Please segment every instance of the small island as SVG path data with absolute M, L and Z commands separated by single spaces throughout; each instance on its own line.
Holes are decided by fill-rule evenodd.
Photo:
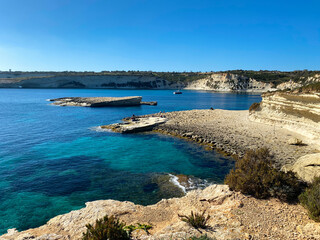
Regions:
M 100 107 L 121 106 L 129 106 L 150 105 L 157 105 L 157 102 L 142 102 L 142 97 L 140 96 L 131 96 L 127 97 L 66 97 L 62 98 L 50 99 L 49 101 L 54 102 L 51 104 L 55 105 L 64 106 L 71 106 L 92 107 Z

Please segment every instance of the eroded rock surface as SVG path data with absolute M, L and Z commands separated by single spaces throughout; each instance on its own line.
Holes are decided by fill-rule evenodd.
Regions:
M 298 176 L 305 181 L 311 183 L 314 178 L 320 176 L 320 153 L 315 153 L 317 154 L 311 154 L 304 156 L 300 157 L 293 165 L 288 165 L 284 166 L 283 170 L 287 171 L 290 170 L 297 173 Z
M 136 205 L 130 202 L 122 202 L 111 200 L 103 200 L 86 203 L 86 207 L 51 219 L 47 224 L 35 229 L 31 229 L 22 232 L 12 231 L 0 237 L 1 240 L 31 239 L 54 240 L 81 239 L 82 234 L 86 229 L 85 225 L 89 223 L 93 224 L 97 218 L 101 218 L 107 214 L 117 216 L 128 224 L 141 223 L 151 224 L 153 227 L 150 231 L 151 235 L 147 235 L 144 231 L 136 231 L 134 234 L 135 239 L 146 239 L 151 240 L 160 239 L 164 240 L 179 239 L 186 239 L 191 236 L 198 236 L 205 234 L 218 240 L 227 239 L 314 239 L 320 238 L 320 224 L 314 222 L 308 218 L 305 209 L 298 205 L 282 203 L 276 199 L 264 200 L 259 200 L 230 191 L 226 185 L 211 185 L 205 189 L 192 191 L 182 198 L 177 198 L 162 200 L 154 205 L 146 206 Z M 208 229 L 199 231 L 191 227 L 179 218 L 177 214 L 189 215 L 191 211 L 200 212 L 204 211 L 211 216 L 208 222 Z
M 259 106 L 255 110 L 250 112 L 250 120 L 277 126 L 291 130 L 300 134 L 307 138 L 303 139 L 309 144 L 315 144 L 320 147 L 320 94 L 303 94 L 293 93 L 277 92 L 275 93 L 266 93 L 262 95 L 263 99 Z
M 110 129 L 115 132 L 124 133 L 132 133 L 148 131 L 152 130 L 152 129 L 161 124 L 164 124 L 167 120 L 166 118 L 158 117 L 149 117 L 147 118 L 135 118 L 127 120 L 126 122 L 113 124 L 109 125 L 104 125 L 100 127 L 103 129 Z
M 53 102 L 52 104 L 54 105 L 65 106 L 73 106 L 92 107 L 98 107 L 119 106 L 134 106 L 141 105 L 142 96 L 134 96 L 132 97 L 68 97 L 52 99 L 49 100 Z
M 273 84 L 260 82 L 253 79 L 235 74 L 227 73 L 214 73 L 209 76 L 205 78 L 194 81 L 190 83 L 186 86 L 186 89 L 199 90 L 204 90 L 225 91 L 242 91 L 263 92 L 275 89 Z

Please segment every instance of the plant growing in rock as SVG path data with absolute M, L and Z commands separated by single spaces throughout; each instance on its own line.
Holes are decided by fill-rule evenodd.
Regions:
M 299 196 L 299 200 L 300 202 L 308 211 L 310 218 L 318 222 L 320 222 L 320 177 L 316 177 L 313 181 L 311 185 Z
M 252 104 L 249 108 L 249 112 L 255 111 L 259 109 L 260 105 L 260 103 L 256 103 L 256 102 Z
M 262 198 L 275 197 L 285 201 L 295 201 L 304 188 L 304 184 L 300 181 L 298 179 L 294 173 L 290 171 L 286 173 L 280 171 L 273 167 L 273 158 L 268 149 L 264 148 L 247 151 L 244 157 L 236 161 L 235 168 L 225 177 L 225 184 L 229 185 L 230 189 L 251 195 L 257 198 Z
M 194 236 L 189 238 L 187 239 L 189 240 L 217 240 L 214 238 L 215 239 L 211 238 L 210 238 L 205 234 L 206 235 L 202 235 L 199 237 Z
M 193 211 L 191 211 L 191 214 L 187 216 L 187 215 L 177 215 L 181 218 L 180 219 L 196 229 L 201 228 L 201 229 L 205 229 L 208 227 L 207 223 L 210 218 L 210 215 L 205 216 L 205 211 L 204 211 L 201 213 L 193 213 Z
M 145 231 L 148 235 L 149 233 L 150 235 L 149 230 L 152 229 L 152 225 L 144 224 L 137 223 L 137 227 L 136 225 L 129 225 L 124 227 L 125 230 L 131 234 L 133 231 L 138 230 L 140 229 Z
M 124 222 L 120 222 L 118 218 L 116 218 L 113 216 L 105 216 L 105 217 L 97 220 L 94 226 L 90 224 L 86 225 L 87 229 L 86 233 L 83 233 L 83 240 L 129 240 L 131 239 L 130 234 L 132 232 L 129 232 L 124 229 L 125 225 L 125 223 Z

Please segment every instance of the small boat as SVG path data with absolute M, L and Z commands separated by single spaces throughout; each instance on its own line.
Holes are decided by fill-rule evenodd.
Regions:
M 176 91 L 172 93 L 174 94 L 181 94 L 183 93 L 179 90 Z

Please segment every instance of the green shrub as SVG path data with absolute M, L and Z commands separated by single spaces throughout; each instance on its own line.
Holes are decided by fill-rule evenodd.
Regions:
M 148 234 L 150 234 L 149 231 L 152 227 L 152 225 L 144 224 L 137 223 L 137 226 L 133 225 L 129 225 L 124 227 L 125 230 L 131 234 L 133 231 L 138 230 L 140 229 L 145 231 Z
M 124 229 L 125 225 L 125 223 L 119 221 L 119 219 L 113 216 L 107 217 L 109 216 L 105 216 L 105 217 L 97 220 L 94 226 L 93 227 L 90 223 L 86 225 L 87 229 L 86 233 L 83 233 L 83 240 L 130 240 L 130 232 L 128 232 Z
M 258 198 L 264 198 L 275 197 L 285 201 L 296 201 L 298 196 L 304 188 L 304 184 L 300 181 L 298 179 L 294 173 L 290 171 L 286 173 L 280 171 L 273 167 L 273 158 L 268 149 L 264 148 L 256 150 L 251 150 L 247 151 L 244 157 L 236 161 L 235 168 L 225 177 L 225 184 L 229 185 L 231 190 L 239 191 L 244 194 L 248 194 Z
M 320 90 L 320 82 L 316 82 L 318 83 L 312 83 L 304 86 L 297 89 L 299 91 L 297 92 L 304 93 L 311 93 L 318 92 L 319 94 Z
M 205 234 L 206 235 L 202 235 L 199 237 L 194 236 L 189 238 L 188 240 L 215 240 L 211 238 L 210 238 Z
M 259 106 L 260 108 L 260 103 L 255 103 L 257 102 L 254 103 L 250 106 L 249 111 L 250 112 L 258 110 Z
M 308 211 L 310 218 L 318 222 L 320 222 L 320 177 L 316 177 L 313 181 L 311 185 L 299 196 L 299 200 L 300 202 Z
M 202 228 L 200 229 L 205 229 L 209 226 L 207 226 L 207 222 L 210 218 L 210 215 L 205 216 L 205 211 L 204 211 L 201 213 L 196 213 L 194 214 L 192 210 L 191 213 L 191 214 L 187 216 L 185 215 L 178 215 L 181 219 L 183 221 L 187 223 L 191 226 L 195 228 L 195 229 Z

